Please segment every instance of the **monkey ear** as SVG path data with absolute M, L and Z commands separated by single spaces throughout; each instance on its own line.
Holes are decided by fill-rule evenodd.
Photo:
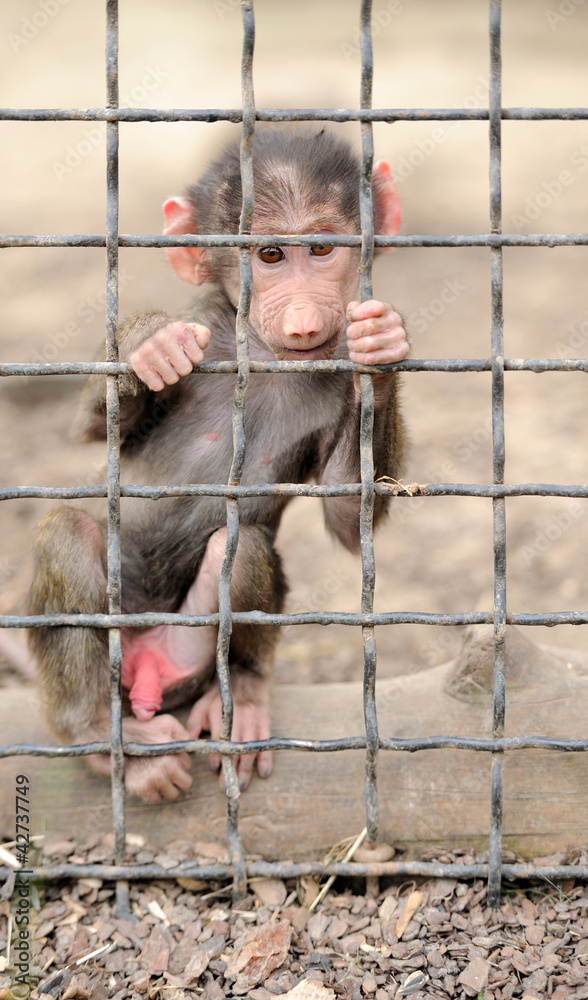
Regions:
M 401 222 L 401 209 L 399 195 L 391 173 L 389 165 L 386 161 L 380 160 L 373 165 L 373 189 L 374 213 L 378 224 L 377 233 L 381 235 L 397 235 L 399 231 Z
M 166 255 L 170 264 L 178 277 L 182 280 L 194 285 L 201 285 L 209 275 L 209 268 L 205 249 L 196 247 L 173 247 L 165 249 Z M 194 205 L 187 199 L 182 197 L 175 197 L 167 200 L 163 205 L 164 224 L 163 235 L 179 235 L 192 234 L 196 232 Z

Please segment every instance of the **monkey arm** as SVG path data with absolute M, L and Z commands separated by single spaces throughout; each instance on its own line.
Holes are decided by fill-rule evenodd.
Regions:
M 85 442 L 106 439 L 106 377 L 99 375 L 89 376 L 80 398 L 78 412 L 73 427 L 73 434 L 76 439 Z M 146 417 L 153 404 L 152 395 L 148 386 L 132 371 L 119 376 L 120 421 L 121 433 L 123 437 Z M 168 315 L 154 311 L 141 314 L 130 319 L 118 329 L 118 341 L 121 361 L 128 362 L 130 356 L 138 347 L 171 321 Z M 100 360 L 105 360 L 103 351 Z
M 373 440 L 374 476 L 376 480 L 385 475 L 396 479 L 401 473 L 405 449 L 404 429 L 398 407 L 398 377 L 395 373 L 374 375 L 374 417 Z M 360 402 L 358 377 L 357 384 L 351 382 L 345 403 L 340 413 L 340 422 L 330 437 L 326 438 L 321 448 L 319 482 L 324 484 L 355 483 L 360 482 Z M 327 527 L 345 547 L 352 551 L 359 551 L 359 523 L 360 497 L 331 497 L 324 500 L 325 523 Z M 388 498 L 376 496 L 374 507 L 374 528 L 383 520 L 389 502 Z

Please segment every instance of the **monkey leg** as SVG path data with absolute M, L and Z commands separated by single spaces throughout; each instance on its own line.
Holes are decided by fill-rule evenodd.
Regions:
M 278 627 L 238 624 L 233 627 L 229 651 L 234 708 L 232 738 L 236 743 L 268 738 L 270 734 L 270 690 L 274 653 L 279 631 Z M 241 526 L 232 575 L 231 602 L 233 611 L 259 610 L 275 614 L 282 610 L 287 589 L 280 559 L 273 546 L 274 533 L 266 526 Z M 209 730 L 213 738 L 218 738 L 221 724 L 221 701 L 217 684 L 194 705 L 186 726 L 195 738 L 203 730 Z M 212 536 L 207 550 L 208 562 L 208 584 L 216 595 L 226 540 L 226 529 L 221 529 Z M 272 767 L 272 752 L 265 751 L 257 755 L 243 755 L 235 761 L 242 789 L 249 784 L 255 763 L 261 776 L 270 775 Z M 217 770 L 220 766 L 220 758 L 213 754 L 210 765 Z
M 39 524 L 35 546 L 35 569 L 30 595 L 29 609 L 31 614 L 79 613 L 103 613 L 108 611 L 107 603 L 103 527 L 81 510 L 63 506 L 49 512 Z M 45 709 L 49 723 L 58 736 L 69 741 L 79 738 L 95 720 L 98 705 L 109 705 L 108 647 L 108 633 L 104 630 L 76 627 L 43 627 L 29 631 L 29 644 L 37 659 Z
M 57 626 L 30 630 L 29 643 L 37 659 L 43 699 L 48 723 L 61 740 L 78 743 L 110 739 L 108 637 L 106 630 Z M 104 613 L 108 611 L 106 587 L 104 527 L 83 511 L 65 506 L 50 511 L 39 524 L 35 548 L 35 570 L 30 597 L 30 614 L 79 613 Z M 126 787 L 148 801 L 174 798 L 191 785 L 189 755 L 181 755 L 153 758 L 128 758 L 125 765 Z M 123 735 L 126 740 L 151 743 L 190 738 L 187 732 L 173 716 L 160 716 L 148 725 L 129 718 L 123 721 Z M 100 773 L 109 773 L 110 761 L 103 755 L 94 755 L 87 761 Z
M 210 686 L 215 657 L 218 629 L 214 626 L 160 626 L 138 634 L 128 629 L 123 635 L 123 685 L 129 689 L 132 708 L 137 719 L 151 719 L 166 699 L 195 687 L 193 682 L 198 675 L 202 681 L 201 687 Z M 232 633 L 229 654 L 234 702 L 233 739 L 239 742 L 269 737 L 269 690 L 277 628 L 236 624 Z M 273 547 L 273 534 L 266 526 L 242 526 L 232 574 L 231 603 L 234 611 L 259 610 L 273 612 L 281 610 L 286 590 L 280 559 Z M 216 531 L 210 538 L 196 577 L 179 609 L 180 613 L 204 615 L 218 612 L 218 586 L 226 542 L 226 528 Z M 214 684 L 194 705 L 187 726 L 192 736 L 196 738 L 206 729 L 217 739 L 220 730 L 221 706 L 218 684 Z M 238 762 L 239 776 L 244 786 L 249 782 L 255 761 L 252 755 L 244 755 Z M 258 769 L 263 776 L 271 772 L 271 755 L 266 752 L 258 756 Z M 218 756 L 211 758 L 212 767 L 218 768 L 220 761 Z

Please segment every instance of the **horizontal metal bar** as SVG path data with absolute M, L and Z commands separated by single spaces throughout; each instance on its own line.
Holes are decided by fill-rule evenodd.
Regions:
M 449 614 L 429 612 L 387 612 L 373 613 L 321 612 L 303 612 L 295 614 L 270 614 L 258 611 L 232 613 L 233 622 L 237 624 L 271 625 L 288 626 L 318 624 L 323 625 L 336 624 L 348 626 L 378 626 L 403 624 L 432 625 L 445 627 L 454 626 L 492 624 L 494 620 L 493 612 L 466 612 Z M 146 612 L 139 614 L 125 614 L 117 615 L 64 613 L 32 616 L 0 615 L 0 628 L 56 627 L 61 626 L 104 628 L 123 627 L 153 627 L 164 624 L 197 627 L 219 624 L 219 613 L 207 615 L 187 615 L 157 612 Z M 506 624 L 531 626 L 580 625 L 588 624 L 588 611 L 564 611 L 560 612 L 516 613 L 507 615 Z
M 491 371 L 491 359 L 410 359 L 395 364 L 381 365 L 360 365 L 347 360 L 311 361 L 250 361 L 250 371 L 256 373 L 317 372 L 357 372 L 371 374 L 378 372 L 439 372 L 462 373 Z M 0 377 L 15 377 L 19 376 L 34 377 L 58 375 L 122 374 L 132 371 L 130 364 L 122 362 L 80 362 L 39 363 L 22 362 L 0 363 Z M 504 361 L 505 371 L 530 371 L 538 374 L 553 371 L 588 371 L 588 358 L 570 359 L 535 359 L 511 358 Z M 200 373 L 237 373 L 238 365 L 236 361 L 206 362 L 194 367 L 193 371 Z
M 303 877 L 332 875 L 350 877 L 363 877 L 371 875 L 398 877 L 453 878 L 463 881 L 487 877 L 488 865 L 483 863 L 471 864 L 442 864 L 437 862 L 393 861 L 375 863 L 333 862 L 326 864 L 316 861 L 294 863 L 282 862 L 251 861 L 245 863 L 247 877 L 278 877 L 283 879 Z M 97 878 L 108 881 L 122 879 L 135 881 L 159 879 L 194 878 L 205 880 L 230 880 L 233 876 L 232 866 L 228 865 L 202 865 L 192 862 L 183 862 L 172 868 L 164 868 L 158 864 L 136 865 L 75 864 L 69 863 L 58 865 L 30 866 L 34 877 L 50 880 L 89 878 Z M 501 864 L 501 875 L 508 880 L 525 880 L 555 882 L 571 878 L 588 880 L 588 865 L 565 865 L 541 867 L 530 864 Z M 0 877 L 7 878 L 10 873 L 9 868 L 1 867 Z
M 573 233 L 569 234 L 553 233 L 543 234 L 492 233 L 488 234 L 451 234 L 441 235 L 417 234 L 390 236 L 378 235 L 374 237 L 375 248 L 497 247 L 501 246 L 550 248 L 573 245 L 588 245 L 588 233 Z M 120 234 L 118 247 L 140 248 L 185 247 L 226 247 L 311 246 L 316 244 L 317 236 L 243 235 L 208 234 L 189 236 L 173 236 Z M 105 235 L 97 234 L 43 235 L 8 234 L 0 236 L 0 248 L 44 247 L 104 247 L 106 243 Z M 328 242 L 331 246 L 361 247 L 361 237 L 354 235 L 330 235 Z
M 302 612 L 295 614 L 271 614 L 259 611 L 233 612 L 232 619 L 235 624 L 276 625 L 338 624 L 364 626 L 413 623 L 419 624 L 457 625 L 486 624 L 493 621 L 492 612 L 471 612 L 450 615 L 424 612 L 383 612 L 370 614 L 339 612 Z M 219 614 L 199 615 L 188 615 L 163 612 L 146 612 L 120 615 L 63 613 L 48 615 L 0 615 L 0 628 L 16 628 L 66 626 L 103 628 L 118 627 L 153 627 L 164 624 L 198 627 L 219 624 Z
M 368 744 L 365 734 L 343 738 L 326 740 L 303 740 L 295 738 L 275 737 L 243 743 L 220 740 L 190 740 L 159 744 L 123 743 L 124 753 L 130 756 L 153 757 L 186 752 L 204 755 L 215 753 L 233 756 L 264 751 L 293 750 L 304 752 L 325 753 L 354 750 L 365 750 Z M 491 753 L 499 751 L 510 752 L 537 749 L 570 753 L 588 752 L 588 739 L 576 740 L 559 737 L 526 737 L 478 738 L 443 735 L 411 738 L 377 737 L 377 747 L 383 751 L 405 752 L 414 753 L 430 750 L 449 749 Z M 83 757 L 94 753 L 110 753 L 110 743 L 105 741 L 69 746 L 52 746 L 40 744 L 13 744 L 0 747 L 0 759 L 25 755 L 50 758 Z
M 121 487 L 121 496 L 131 498 L 147 498 L 155 501 L 175 497 L 192 497 L 205 496 L 237 498 L 279 496 L 305 496 L 319 498 L 361 495 L 361 484 L 320 485 L 283 483 L 279 484 L 240 485 L 230 486 L 212 484 L 204 484 L 157 486 L 137 486 L 129 485 Z M 534 496 L 572 498 L 588 498 L 588 484 L 572 485 L 531 483 L 521 484 L 469 484 L 457 483 L 405 484 L 393 482 L 389 483 L 375 481 L 374 488 L 376 494 L 382 496 L 392 495 L 400 498 L 455 496 L 489 499 L 505 497 Z M 61 487 L 29 486 L 0 488 L 0 501 L 25 498 L 56 499 L 72 500 L 76 499 L 103 498 L 107 496 L 107 485 L 97 484 L 93 486 Z
M 131 498 L 147 498 L 155 501 L 175 497 L 193 497 L 206 496 L 232 498 L 287 496 L 323 498 L 361 495 L 361 484 L 316 485 L 310 484 L 263 484 L 243 486 L 230 486 L 210 484 L 182 485 L 164 486 L 121 486 L 121 496 Z M 406 498 L 447 496 L 489 499 L 526 496 L 576 498 L 588 498 L 588 485 L 536 484 L 464 484 L 456 483 L 408 484 L 375 482 L 374 489 L 376 495 Z M 69 500 L 107 497 L 107 486 L 98 484 L 93 486 L 59 487 L 28 486 L 24 487 L 0 487 L 0 501 L 35 498 L 57 500 Z
M 243 117 L 242 109 L 137 109 L 125 108 L 59 109 L 32 109 L 2 108 L 0 112 L 0 120 L 11 121 L 113 121 L 133 123 L 138 122 L 177 122 L 190 121 L 207 123 L 225 121 L 239 123 Z M 321 109 L 255 109 L 255 120 L 265 122 L 322 121 L 343 122 L 352 121 L 393 123 L 399 121 L 487 121 L 490 115 L 487 108 L 408 109 L 404 108 L 365 109 L 325 108 Z M 501 109 L 501 118 L 508 120 L 584 120 L 588 118 L 588 107 L 543 108 L 514 107 Z

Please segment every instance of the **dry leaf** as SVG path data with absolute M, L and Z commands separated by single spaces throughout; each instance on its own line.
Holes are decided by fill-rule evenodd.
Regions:
M 92 990 L 88 987 L 88 978 L 86 974 L 74 975 L 62 996 L 62 1000 L 89 1000 L 92 994 Z
M 162 972 L 167 970 L 170 949 L 168 942 L 159 925 L 155 925 L 152 930 L 138 959 L 141 966 L 146 969 L 151 973 Z
M 0 861 L 9 866 L 10 868 L 17 869 L 21 867 L 21 864 L 12 853 L 2 846 L 0 846 Z
M 301 877 L 302 899 L 302 905 L 309 908 L 319 894 L 320 880 L 313 876 Z
M 267 925 L 260 928 L 252 929 L 250 938 L 231 958 L 225 971 L 225 978 L 236 980 L 233 987 L 233 994 L 245 993 L 250 988 L 266 978 L 287 959 L 291 935 L 291 924 L 285 920 L 275 924 Z
M 391 919 L 398 906 L 398 900 L 393 896 L 389 894 L 383 901 L 379 909 L 379 918 L 382 924 Z
M 407 898 L 402 912 L 397 921 L 396 926 L 396 936 L 400 941 L 409 923 L 417 911 L 427 899 L 427 894 L 419 891 L 413 891 Z
M 151 900 L 147 906 L 148 911 L 155 917 L 161 921 L 167 926 L 170 926 L 170 922 L 162 908 L 156 900 Z
M 195 947 L 194 953 L 186 965 L 183 973 L 183 977 L 189 986 L 195 984 L 208 966 L 211 960 L 219 955 L 225 946 L 226 940 L 224 935 L 215 935 L 206 942 Z
M 67 904 L 71 911 L 75 913 L 80 917 L 85 916 L 87 911 L 85 907 L 74 900 L 68 895 L 63 894 L 62 898 L 63 902 Z M 59 920 L 58 923 L 62 923 Z
M 181 877 L 176 879 L 177 884 L 189 891 L 198 891 L 209 888 L 209 883 L 203 880 L 199 879 L 185 878 Z

